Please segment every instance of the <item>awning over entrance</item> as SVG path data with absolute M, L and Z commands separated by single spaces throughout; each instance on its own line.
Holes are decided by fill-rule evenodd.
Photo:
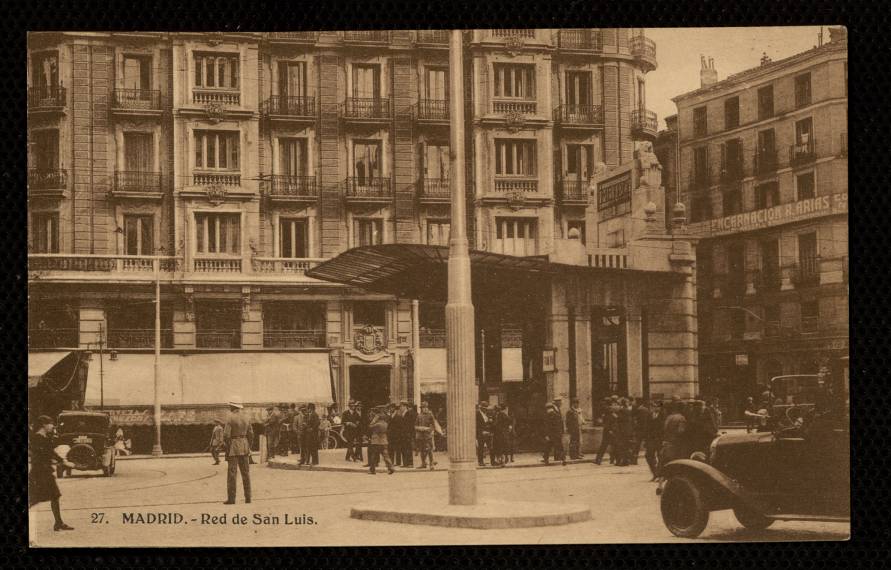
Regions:
M 416 244 L 386 244 L 353 248 L 307 271 L 306 275 L 312 278 L 354 286 L 370 291 L 395 295 L 399 297 L 426 300 L 444 300 L 447 296 L 447 275 L 448 247 Z M 612 274 L 651 274 L 655 272 L 629 269 L 588 267 L 550 262 L 545 256 L 520 257 L 472 250 L 470 256 L 474 282 L 479 284 L 479 277 L 488 282 L 511 283 L 516 280 L 571 273 L 594 276 Z
M 447 375 L 447 353 L 446 348 L 420 348 L 418 360 L 421 393 L 446 393 Z
M 52 352 L 28 352 L 28 388 L 36 387 L 47 374 L 57 365 L 69 356 L 73 354 L 71 351 L 56 351 Z
M 160 397 L 162 406 L 187 407 L 224 407 L 230 397 L 240 396 L 247 406 L 297 402 L 332 403 L 332 397 L 328 353 L 265 353 L 189 354 L 165 354 L 160 356 Z M 114 360 L 105 357 L 101 367 L 94 361 L 89 370 L 85 401 L 85 406 L 98 407 L 102 398 L 105 407 L 115 408 L 152 406 L 154 399 L 154 356 L 150 354 L 121 354 Z

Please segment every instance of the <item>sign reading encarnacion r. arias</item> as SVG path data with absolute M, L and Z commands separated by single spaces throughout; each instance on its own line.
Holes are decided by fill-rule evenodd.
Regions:
M 689 233 L 712 236 L 749 231 L 791 223 L 829 214 L 846 214 L 848 210 L 848 193 L 844 192 L 807 199 L 763 209 L 715 219 L 704 222 L 690 224 Z

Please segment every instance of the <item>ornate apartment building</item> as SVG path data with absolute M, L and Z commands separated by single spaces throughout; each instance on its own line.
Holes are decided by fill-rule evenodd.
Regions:
M 687 234 L 698 239 L 697 253 L 700 342 L 700 378 L 703 393 L 720 396 L 732 414 L 738 414 L 746 396 L 757 396 L 772 377 L 783 374 L 817 373 L 823 366 L 841 377 L 847 368 L 849 315 L 848 279 L 847 46 L 845 29 L 832 28 L 829 43 L 777 62 L 764 58 L 760 66 L 718 81 L 714 62 L 703 59 L 701 89 L 675 97 L 679 115 L 668 118 L 669 130 L 660 134 L 658 152 L 663 163 L 676 163 L 679 193 L 691 218 Z
M 449 231 L 449 97 L 447 30 L 374 31 L 243 33 L 34 33 L 28 39 L 29 350 L 66 349 L 91 362 L 84 376 L 86 405 L 117 409 L 117 421 L 137 425 L 151 421 L 144 405 L 150 403 L 156 281 L 160 284 L 165 414 L 178 413 L 181 425 L 206 424 L 211 418 L 200 410 L 223 402 L 236 390 L 252 403 L 311 400 L 330 387 L 339 404 L 353 397 L 366 400 L 416 398 L 414 376 L 433 400 L 444 391 L 444 367 L 421 362 L 422 349 L 445 347 L 442 309 L 306 277 L 306 270 L 351 248 L 389 243 L 446 245 Z M 469 221 L 473 249 L 515 256 L 552 255 L 557 239 L 580 240 L 590 257 L 605 247 L 619 252 L 633 241 L 631 222 L 600 223 L 589 187 L 597 169 L 631 168 L 637 143 L 656 137 L 656 116 L 646 109 L 645 76 L 656 65 L 654 44 L 638 29 L 483 29 L 464 32 L 465 84 Z M 519 354 L 530 331 L 521 301 L 481 316 L 493 352 L 486 382 L 529 379 L 531 369 Z M 630 179 L 601 204 L 606 209 L 631 197 Z M 315 380 L 278 380 L 279 369 L 297 370 Z M 831 144 L 818 136 L 818 151 Z M 139 379 L 139 389 L 120 378 Z

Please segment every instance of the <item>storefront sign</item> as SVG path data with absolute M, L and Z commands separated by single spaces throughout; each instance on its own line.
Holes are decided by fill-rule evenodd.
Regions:
M 712 220 L 696 224 L 691 224 L 690 229 L 691 233 L 714 236 L 731 233 L 743 232 L 781 225 L 827 215 L 844 214 L 848 213 L 848 195 L 846 192 L 826 196 L 822 196 L 735 215 Z
M 556 371 L 556 349 L 545 349 L 542 353 L 543 372 L 552 372 Z
M 601 220 L 609 219 L 630 212 L 632 179 L 630 171 L 623 174 L 601 182 L 597 186 L 597 202 Z
M 735 364 L 738 366 L 748 366 L 749 362 L 748 354 L 746 353 L 735 354 Z

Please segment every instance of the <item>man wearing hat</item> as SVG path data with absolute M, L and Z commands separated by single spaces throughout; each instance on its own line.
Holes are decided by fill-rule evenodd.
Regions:
M 250 443 L 253 438 L 253 430 L 247 417 L 241 413 L 243 406 L 240 396 L 233 396 L 229 401 L 230 414 L 223 432 L 223 438 L 228 466 L 227 479 L 227 491 L 228 497 L 224 504 L 235 504 L 236 490 L 236 471 L 241 470 L 245 503 L 251 503 L 251 486 L 249 469 Z
M 358 430 L 361 417 L 356 410 L 356 403 L 353 399 L 348 402 L 348 409 L 344 411 L 342 415 L 343 431 L 343 436 L 346 442 L 346 450 L 345 461 L 357 461 L 361 460 L 361 445 L 356 441 L 358 434 Z
M 388 423 L 387 437 L 388 439 L 388 449 L 391 455 L 391 459 L 396 466 L 403 466 L 403 429 L 404 413 L 405 409 L 402 402 L 397 406 L 392 402 L 388 410 L 390 417 Z
M 476 417 L 477 456 L 479 466 L 485 466 L 484 459 L 486 449 L 488 449 L 490 456 L 490 464 L 495 465 L 495 459 L 493 445 L 493 425 L 488 413 L 488 403 L 484 401 L 479 402 Z
M 545 429 L 545 443 L 543 457 L 545 465 L 549 465 L 551 452 L 553 449 L 553 455 L 555 460 L 561 460 L 563 465 L 566 465 L 565 453 L 562 440 L 564 431 L 563 420 L 558 410 L 557 406 L 552 403 L 546 406 Z
M 402 431 L 401 450 L 403 467 L 413 467 L 414 431 L 414 427 L 416 423 L 418 412 L 414 404 L 403 400 L 402 404 L 404 408 L 402 426 Z
M 583 457 L 580 448 L 582 428 L 584 420 L 582 413 L 579 407 L 579 399 L 573 398 L 570 403 L 570 408 L 566 414 L 566 427 L 569 434 L 569 454 L 571 459 L 579 459 Z
M 372 409 L 371 420 L 369 428 L 370 434 L 370 439 L 368 457 L 369 474 L 375 475 L 377 465 L 382 457 L 389 474 L 393 474 L 395 471 L 388 452 L 388 416 L 383 406 Z
M 214 461 L 214 465 L 219 465 L 220 463 L 219 453 L 223 448 L 224 444 L 223 439 L 223 422 L 219 419 L 215 419 L 212 434 L 209 445 L 210 452 Z

